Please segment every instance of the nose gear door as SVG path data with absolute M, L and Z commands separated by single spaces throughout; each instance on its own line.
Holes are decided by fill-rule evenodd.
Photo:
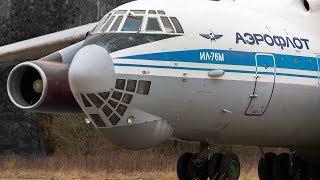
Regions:
M 254 75 L 255 80 L 255 84 L 254 89 L 252 94 L 250 94 L 250 102 L 246 110 L 245 114 L 247 115 L 256 116 L 260 116 L 264 114 L 271 100 L 271 99 L 275 84 L 276 72 L 275 58 L 274 58 L 273 54 L 256 53 L 255 57 L 256 65 L 256 71 Z

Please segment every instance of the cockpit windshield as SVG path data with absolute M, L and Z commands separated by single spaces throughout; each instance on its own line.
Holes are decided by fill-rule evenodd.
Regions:
M 183 27 L 182 26 L 177 18 L 166 15 L 165 11 L 161 10 L 119 10 L 108 13 L 105 17 L 104 16 L 92 33 L 104 33 L 102 34 L 109 33 L 144 33 L 173 34 L 178 34 L 180 35 L 184 33 Z
M 138 16 L 128 15 L 123 26 L 121 31 L 139 31 L 141 29 L 143 18 L 143 16 Z
M 157 17 L 149 17 L 147 22 L 146 29 L 147 32 L 158 32 L 162 31 L 160 24 Z

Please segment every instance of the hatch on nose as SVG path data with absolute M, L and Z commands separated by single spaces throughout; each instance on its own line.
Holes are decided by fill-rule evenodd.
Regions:
M 101 92 L 110 91 L 110 89 L 114 88 L 116 79 L 114 65 L 111 57 L 108 51 L 102 47 L 97 45 L 88 45 L 79 50 L 75 56 L 71 64 L 69 72 L 69 79 L 70 87 L 73 93 L 77 93 L 79 92 L 84 93 Z

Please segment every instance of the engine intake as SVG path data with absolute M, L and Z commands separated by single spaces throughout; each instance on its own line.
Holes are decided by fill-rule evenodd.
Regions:
M 7 83 L 7 89 L 9 97 L 14 104 L 20 108 L 25 110 L 29 110 L 41 112 L 60 113 L 73 113 L 82 112 L 75 100 L 69 86 L 68 79 L 69 64 L 59 62 L 55 62 L 43 61 L 39 60 L 37 61 L 33 61 L 20 64 L 13 69 L 9 75 Z

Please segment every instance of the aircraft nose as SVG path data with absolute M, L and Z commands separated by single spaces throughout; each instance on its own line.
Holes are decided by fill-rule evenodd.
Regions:
M 115 87 L 115 83 L 116 79 L 114 65 L 111 57 L 108 51 L 102 47 L 97 45 L 89 45 L 80 49 L 76 54 L 71 64 L 69 71 L 69 79 L 70 87 L 73 93 L 92 93 L 110 91 L 110 89 Z

